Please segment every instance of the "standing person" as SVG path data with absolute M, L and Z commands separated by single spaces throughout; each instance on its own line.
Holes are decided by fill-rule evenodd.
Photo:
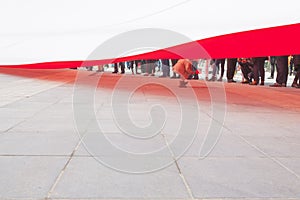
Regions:
M 156 60 L 152 59 L 148 59 L 150 60 L 146 60 L 145 63 L 146 68 L 144 76 L 150 76 L 148 75 L 153 76 L 155 75 L 155 66 Z
M 95 72 L 104 72 L 104 65 L 97 65 L 98 70 Z
M 221 72 L 219 79 L 216 81 L 222 81 L 223 80 L 224 70 L 225 63 L 225 59 L 216 59 L 216 65 L 219 71 L 220 68 Z
M 277 71 L 276 84 L 275 82 L 272 86 L 271 84 L 270 87 L 286 87 L 288 75 L 288 56 L 278 56 L 277 58 L 276 56 L 277 62 Z
M 210 61 L 210 65 L 211 65 L 213 70 L 212 71 L 212 77 L 207 81 L 216 81 L 217 77 L 216 79 L 217 66 L 216 63 L 216 59 L 211 59 Z
M 174 67 L 178 61 L 178 59 L 171 59 L 172 65 L 172 67 Z M 173 70 L 173 76 L 170 78 L 181 78 L 178 76 L 177 75 Z
M 125 72 L 125 64 L 122 62 L 118 63 L 114 63 L 114 71 L 111 73 L 118 73 L 118 68 L 120 65 L 121 70 L 121 74 L 124 74 Z
M 111 73 L 118 73 L 118 63 L 113 63 L 114 71 Z
M 233 78 L 235 73 L 237 61 L 237 58 L 228 58 L 227 61 L 227 82 L 230 83 L 236 83 L 235 79 L 234 81 Z
M 189 83 L 185 80 L 192 74 L 193 74 L 192 64 L 190 60 L 186 59 L 179 59 L 177 63 L 173 66 L 173 71 L 176 73 L 180 74 L 182 81 L 181 79 L 179 87 L 186 87 L 186 84 Z
M 208 78 L 209 71 L 209 67 L 210 61 L 208 59 L 204 59 L 204 63 L 205 73 L 205 81 L 206 81 L 210 80 Z
M 90 67 L 86 67 L 87 71 L 92 71 L 93 70 L 93 66 L 88 66 Z
M 158 77 L 169 77 L 170 75 L 170 64 L 169 59 L 161 59 L 162 67 L 162 73 L 164 73 L 160 76 Z
M 276 68 L 277 70 L 277 64 L 276 57 L 274 56 L 270 56 L 269 60 L 270 60 L 271 69 L 271 73 L 270 77 L 267 78 L 269 79 L 273 79 L 274 77 L 274 73 Z
M 293 56 L 294 62 L 293 60 L 294 64 L 294 71 L 296 72 L 294 80 L 292 84 L 292 87 L 299 88 L 300 88 L 300 55 L 295 55 Z
M 258 85 L 259 83 L 259 77 L 261 77 L 261 80 L 260 85 L 264 85 L 265 75 L 265 71 L 264 67 L 265 63 L 265 60 L 267 60 L 267 57 L 254 57 L 256 58 L 252 58 L 253 65 L 253 69 L 254 81 L 249 84 L 252 85 Z
M 128 65 L 128 67 L 131 71 L 133 76 L 134 74 L 134 61 L 132 60 L 133 61 L 128 61 L 127 63 Z
M 124 74 L 125 72 L 125 63 L 124 62 L 120 62 L 119 65 L 121 69 L 121 74 Z
M 139 63 L 141 63 L 141 60 L 136 60 L 134 61 L 135 65 L 135 70 L 136 74 L 140 74 L 138 71 Z
M 200 79 L 199 78 L 199 68 L 198 70 L 199 60 L 197 59 L 193 59 L 192 61 L 191 59 L 192 65 L 192 67 L 194 72 L 192 76 L 190 77 L 196 80 Z

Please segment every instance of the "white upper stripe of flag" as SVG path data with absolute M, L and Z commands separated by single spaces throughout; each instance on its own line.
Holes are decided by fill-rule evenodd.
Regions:
M 9 64 L 20 64 L 51 61 L 74 60 L 84 60 L 101 43 L 118 34 L 128 31 L 141 28 L 159 28 L 171 30 L 185 35 L 192 40 L 197 40 L 218 35 L 281 25 L 300 23 L 299 1 L 293 0 L 219 0 L 102 0 L 0 0 L 0 18 L 1 22 L 0 37 L 0 65 Z M 178 41 L 175 45 L 185 41 Z

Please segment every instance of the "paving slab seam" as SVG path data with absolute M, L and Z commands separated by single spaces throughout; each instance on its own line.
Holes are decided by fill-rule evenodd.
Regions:
M 187 200 L 189 199 L 183 198 L 51 198 L 48 200 Z M 194 199 L 197 200 L 201 200 L 199 199 Z
M 293 175 L 298 179 L 300 180 L 300 175 L 298 174 L 297 173 L 286 166 L 278 160 L 275 158 L 271 156 L 255 145 L 250 142 L 242 136 L 236 133 L 235 133 L 230 129 L 226 126 L 223 127 L 226 129 L 232 134 L 238 137 L 239 138 L 251 147 L 258 151 L 259 152 L 264 155 L 269 159 L 271 160 L 279 166 L 288 172 Z
M 67 168 L 69 164 L 74 156 L 75 153 L 78 149 L 80 145 L 81 144 L 84 137 L 82 137 L 82 138 L 77 144 L 74 149 L 69 158 L 64 166 L 55 180 L 53 185 L 51 187 L 48 193 L 46 198 L 44 199 L 51 199 L 51 196 L 56 187 L 60 180 Z
M 5 154 L 1 155 L 0 153 L 0 157 L 68 157 L 71 155 L 40 155 L 34 154 L 36 155 L 32 154 L 34 155 L 27 154 L 29 155 L 25 155 L 17 154 L 19 155 L 13 154 Z
M 188 183 L 181 170 L 174 154 L 170 147 L 170 146 L 166 138 L 163 134 L 162 132 L 163 137 L 168 148 L 174 161 L 174 162 L 179 173 L 180 178 L 181 176 L 181 180 L 182 180 L 185 187 L 190 197 L 189 199 L 193 200 L 195 199 L 191 189 Z

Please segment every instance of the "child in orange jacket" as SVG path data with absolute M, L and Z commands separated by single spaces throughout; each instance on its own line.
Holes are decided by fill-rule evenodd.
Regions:
M 182 81 L 181 79 L 179 87 L 186 87 L 186 85 L 188 82 L 186 80 L 190 75 L 194 73 L 193 70 L 191 61 L 187 59 L 179 59 L 177 63 L 173 66 L 173 71 L 179 74 L 180 74 Z

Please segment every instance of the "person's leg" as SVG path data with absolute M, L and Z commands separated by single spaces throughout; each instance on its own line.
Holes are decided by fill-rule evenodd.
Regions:
M 292 84 L 291 87 L 298 87 L 298 82 L 299 78 L 298 74 L 300 72 L 297 72 L 297 74 L 296 74 Z
M 264 85 L 265 79 L 265 68 L 264 67 L 265 61 L 263 61 L 259 66 L 259 71 L 261 79 L 260 81 L 260 85 Z
M 111 73 L 118 73 L 118 63 L 114 63 L 113 66 L 114 64 L 114 71 Z
M 254 81 L 250 84 L 254 85 L 257 85 L 259 82 L 259 63 L 255 63 L 253 67 L 253 77 Z
M 151 62 L 150 65 L 150 72 L 151 76 L 154 76 L 155 74 L 155 70 L 156 64 L 153 62 Z
M 265 73 L 264 66 L 265 62 L 265 58 L 261 57 L 262 58 L 255 58 L 253 69 L 253 76 L 254 80 L 251 84 L 253 85 L 257 85 L 259 82 L 259 77 L 261 77 L 261 85 L 264 85 Z
M 298 66 L 296 75 L 298 78 L 297 83 L 298 81 L 297 88 L 300 88 L 300 66 Z
M 125 72 L 125 64 L 122 62 L 120 63 L 121 67 L 121 74 L 124 74 Z
M 288 75 L 288 57 L 286 56 L 280 56 L 278 57 L 277 58 L 277 72 L 276 83 L 283 85 L 281 86 L 286 86 L 287 79 Z
M 275 63 L 270 62 L 271 70 L 270 78 L 269 76 L 268 79 L 273 79 L 274 77 L 275 67 Z M 277 66 L 276 67 L 277 69 Z
M 221 59 L 221 63 L 219 64 L 221 64 L 220 69 L 221 67 L 221 73 L 219 79 L 219 81 L 222 81 L 224 74 L 225 68 L 224 70 L 225 66 L 225 59 Z
M 216 74 L 217 66 L 215 62 L 211 62 L 211 65 L 213 69 L 212 74 L 211 80 L 210 78 L 209 81 L 215 81 L 216 79 Z
M 166 65 L 162 65 L 161 67 L 162 71 L 162 75 L 158 77 L 167 77 L 167 66 Z
M 249 75 L 251 72 L 250 68 L 245 64 L 246 65 L 241 65 L 241 69 L 244 79 L 245 80 L 241 82 L 244 84 L 250 83 Z
M 205 60 L 205 80 L 208 81 L 209 65 L 209 60 Z
M 286 87 L 287 84 L 288 76 L 288 69 L 289 71 L 288 66 L 288 56 L 286 56 L 282 58 L 283 60 L 283 67 L 284 65 L 283 70 L 283 83 Z
M 237 60 L 236 58 L 231 59 L 233 58 L 229 59 L 227 59 L 227 78 L 228 82 L 236 82 L 233 79 L 235 71 Z

